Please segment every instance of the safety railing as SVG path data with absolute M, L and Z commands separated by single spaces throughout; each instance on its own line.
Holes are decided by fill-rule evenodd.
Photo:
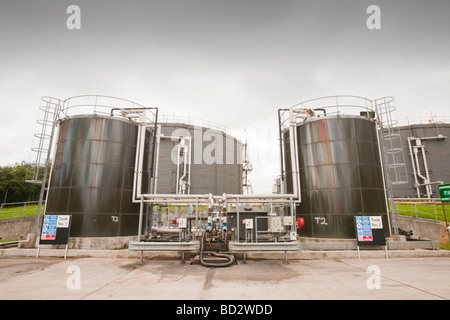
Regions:
M 30 201 L 28 202 L 24 202 L 4 203 L 0 204 L 0 220 L 8 219 L 19 218 L 30 216 L 35 216 L 37 212 L 37 208 L 40 201 Z M 43 214 L 43 208 L 40 213 Z
M 280 109 L 279 119 L 281 130 L 287 129 L 290 125 L 294 125 L 298 123 L 301 123 L 308 119 L 326 116 L 362 115 L 362 111 L 369 117 L 374 110 L 372 101 L 363 97 L 347 95 L 339 95 L 335 96 L 329 96 L 308 100 L 294 105 L 288 109 Z M 290 113 L 294 113 L 294 116 L 290 118 Z
M 400 215 L 411 216 L 417 218 L 435 219 L 436 221 L 441 220 L 439 215 L 443 215 L 442 206 L 441 208 L 442 203 L 439 198 L 396 198 L 391 202 L 395 207 L 395 211 Z
M 156 108 L 149 108 L 133 101 L 112 96 L 98 95 L 79 95 L 81 96 L 76 96 L 65 99 L 62 103 L 61 113 L 60 118 L 63 118 L 80 115 L 94 115 L 122 117 L 129 120 L 130 110 L 147 110 L 146 119 L 146 123 L 154 123 L 157 116 Z M 129 112 L 121 112 L 126 109 Z
M 230 133 L 231 129 L 221 124 L 208 120 L 188 116 L 172 115 L 159 115 L 158 120 L 159 123 L 179 123 L 205 128 L 217 130 L 226 133 Z

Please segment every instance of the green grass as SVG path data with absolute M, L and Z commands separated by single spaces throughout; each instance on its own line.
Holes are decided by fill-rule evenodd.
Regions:
M 450 250 L 450 242 L 446 242 L 440 241 L 439 244 L 440 245 L 440 249 L 449 250 Z
M 415 206 L 411 204 L 400 204 L 396 205 L 397 213 L 401 215 L 416 217 L 430 219 L 435 219 L 435 207 L 432 205 L 417 205 Z M 3 209 L 0 213 L 0 219 L 15 218 L 25 216 L 32 216 L 36 215 L 38 205 L 29 205 L 24 210 L 23 206 Z M 437 215 L 437 219 L 441 221 L 445 221 L 443 211 L 441 204 L 436 206 Z M 448 207 L 447 204 L 445 210 L 447 217 L 447 221 L 450 221 L 450 204 Z M 42 215 L 44 209 L 42 206 L 41 211 Z M 174 210 L 174 208 L 170 208 L 170 210 Z M 199 208 L 202 209 L 206 208 Z
M 436 219 L 436 215 L 437 213 L 437 219 L 441 221 L 445 221 L 444 216 L 442 205 L 438 204 L 436 206 L 432 205 L 426 205 L 422 204 L 418 205 L 408 204 L 397 204 L 396 206 L 397 210 L 397 214 L 402 215 L 430 219 Z M 449 221 L 450 215 L 450 206 L 446 205 L 445 208 L 445 212 L 447 217 L 447 221 Z M 436 209 L 436 213 L 435 212 Z
M 35 216 L 37 212 L 38 205 L 30 205 L 25 208 L 22 206 L 19 207 L 5 208 L 0 212 L 0 219 L 5 219 L 22 217 L 31 216 Z M 41 214 L 45 213 L 44 212 L 44 206 L 42 206 L 41 210 Z
M 442 205 L 436 205 L 436 210 L 434 205 L 423 205 L 403 204 L 396 204 L 397 214 L 402 215 L 423 218 L 436 220 L 435 209 L 437 214 L 437 219 L 441 221 L 445 221 L 444 216 Z M 28 205 L 24 211 L 24 206 L 3 209 L 0 213 L 0 219 L 17 218 L 27 216 L 35 216 L 36 214 L 38 205 Z M 450 242 L 440 242 L 440 248 L 446 250 L 450 250 Z M 447 217 L 447 221 L 450 221 L 450 206 L 446 206 L 445 210 Z M 41 209 L 41 215 L 44 211 L 44 205 Z M 169 209 L 174 211 L 174 207 Z M 202 209 L 206 210 L 206 207 Z
M 445 221 L 444 213 L 443 208 L 441 204 L 436 204 L 436 206 L 432 205 L 420 204 L 412 205 L 414 204 L 397 204 L 396 206 L 397 210 L 397 214 L 407 216 L 429 219 L 436 220 L 436 214 L 439 221 Z M 448 242 L 440 241 L 439 243 L 440 249 L 446 250 L 450 250 L 450 243 Z M 447 219 L 448 223 L 450 220 L 450 206 L 445 205 L 445 212 Z

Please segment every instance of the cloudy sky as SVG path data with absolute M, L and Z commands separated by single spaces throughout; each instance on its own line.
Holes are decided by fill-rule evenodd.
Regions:
M 251 178 L 255 192 L 271 192 L 274 178 L 278 173 L 277 108 L 286 108 L 303 101 L 329 95 L 356 95 L 373 99 L 389 95 L 395 97 L 398 118 L 412 117 L 449 116 L 450 86 L 450 1 L 446 0 L 333 0 L 201 0 L 61 1 L 1 0 L 0 5 L 0 166 L 33 159 L 30 150 L 41 96 L 53 96 L 61 99 L 84 94 L 110 95 L 135 101 L 143 105 L 157 106 L 162 114 L 191 116 L 219 123 L 233 130 L 246 130 L 253 145 L 250 156 L 255 168 Z M 66 24 L 71 15 L 65 12 L 70 5 L 78 5 L 81 10 L 81 30 L 70 30 Z M 371 4 L 381 8 L 381 30 L 370 30 L 366 24 L 371 15 L 366 12 Z

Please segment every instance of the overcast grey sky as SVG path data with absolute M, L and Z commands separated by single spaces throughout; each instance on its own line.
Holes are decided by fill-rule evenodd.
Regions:
M 248 0 L 56 1 L 1 0 L 0 5 L 0 133 L 0 166 L 30 160 L 30 151 L 40 97 L 46 95 L 64 99 L 72 96 L 86 94 L 110 95 L 135 101 L 144 105 L 159 107 L 162 114 L 176 114 L 211 120 L 233 129 L 247 129 L 261 138 L 250 154 L 256 168 L 251 177 L 256 192 L 271 192 L 274 177 L 278 174 L 277 109 L 289 107 L 302 101 L 323 96 L 345 94 L 362 96 L 372 99 L 390 95 L 395 97 L 399 118 L 450 114 L 447 110 L 450 99 L 450 0 L 398 0 L 394 1 L 366 0 L 305 1 L 301 0 Z M 69 30 L 65 24 L 70 15 L 65 12 L 72 3 L 81 8 L 81 30 Z M 365 22 L 371 15 L 365 12 L 371 4 L 381 7 L 381 30 L 369 30 Z

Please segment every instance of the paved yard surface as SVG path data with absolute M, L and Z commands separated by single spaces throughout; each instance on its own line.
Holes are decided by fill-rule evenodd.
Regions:
M 450 299 L 450 257 L 369 259 L 336 259 L 292 260 L 284 265 L 282 260 L 252 260 L 225 268 L 207 268 L 197 264 L 182 263 L 178 260 L 147 260 L 143 263 L 136 259 L 90 258 L 46 258 L 0 257 L 0 300 L 21 299 L 108 300 L 112 299 L 165 300 L 182 300 L 239 300 L 328 300 L 379 300 L 446 300 Z

